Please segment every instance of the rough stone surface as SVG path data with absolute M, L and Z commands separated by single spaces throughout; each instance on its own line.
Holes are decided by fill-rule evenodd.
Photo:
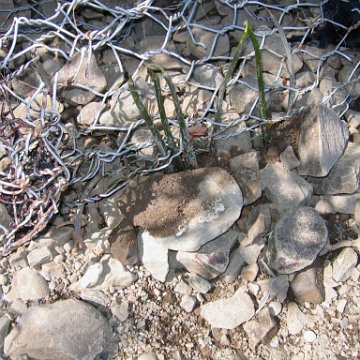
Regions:
M 187 280 L 192 289 L 193 289 L 197 292 L 205 294 L 209 292 L 210 291 L 212 287 L 211 283 L 207 280 L 196 274 L 192 274 L 190 273 Z
M 230 159 L 230 166 L 231 172 L 238 184 L 242 192 L 244 199 L 244 205 L 248 205 L 254 202 L 259 199 L 262 193 L 260 176 L 259 165 L 259 161 L 257 152 L 251 150 L 251 152 L 241 155 L 235 157 Z
M 313 186 L 315 194 L 330 194 L 334 195 L 339 194 L 351 194 L 357 192 L 360 187 L 360 145 L 352 143 L 349 143 L 344 153 L 337 161 L 326 177 L 322 178 L 314 178 L 308 177 L 308 180 Z
M 311 268 L 301 272 L 299 272 L 291 282 L 291 288 L 294 295 L 297 301 L 301 303 L 306 302 L 314 304 L 321 304 L 325 299 L 325 291 L 322 279 L 321 268 Z
M 42 248 L 35 249 L 30 252 L 27 257 L 28 263 L 30 267 L 36 267 L 49 262 L 53 259 L 53 255 L 49 248 L 45 247 L 40 247 Z
M 135 226 L 139 226 L 145 229 L 160 242 L 170 249 L 185 251 L 196 251 L 203 245 L 224 233 L 239 217 L 243 203 L 242 194 L 236 182 L 225 170 L 218 168 L 203 168 L 167 175 L 156 174 L 145 178 L 139 178 L 130 183 L 119 199 L 119 205 L 121 210 Z
M 360 200 L 360 193 L 356 193 L 349 195 L 323 195 L 319 197 L 317 202 L 315 208 L 320 214 L 334 213 L 351 214 L 355 214 L 356 203 Z
M 357 264 L 358 258 L 357 253 L 353 249 L 349 248 L 344 248 L 336 258 L 333 264 L 333 279 L 338 282 L 343 282 L 347 280 L 351 276 L 351 272 Z
M 265 342 L 271 338 L 272 336 L 276 334 L 277 330 L 277 325 L 275 321 L 269 311 L 267 307 L 258 314 L 256 318 L 244 324 L 243 327 L 248 337 L 249 341 L 249 347 L 254 348 L 260 343 Z
M 160 281 L 164 282 L 169 271 L 168 254 L 168 249 L 161 243 L 156 240 L 149 232 L 145 231 L 140 231 L 138 235 L 138 244 L 140 259 L 142 263 L 152 275 L 156 279 Z
M 319 253 L 325 245 L 328 238 L 328 233 L 326 225 L 324 221 L 314 209 L 307 207 L 300 207 L 288 211 L 275 226 L 269 245 L 269 250 L 270 266 L 278 272 L 282 274 L 289 274 L 300 270 L 313 263 Z
M 246 264 L 245 260 L 241 257 L 240 252 L 238 247 L 231 252 L 228 266 L 226 270 L 223 274 L 220 275 L 220 279 L 228 283 L 234 282 L 236 280 L 242 269 Z
M 97 114 L 101 108 L 100 107 L 101 103 L 97 102 L 91 102 L 81 108 L 80 112 L 77 118 L 77 121 L 80 125 L 91 126 L 94 122 Z
M 187 252 L 179 251 L 176 256 L 176 260 L 184 266 L 189 271 L 197 274 L 207 279 L 213 279 L 225 271 L 230 261 L 230 253 L 238 238 L 238 230 L 230 229 L 225 233 L 201 247 L 197 252 Z
M 210 64 L 205 64 L 207 65 L 202 65 L 198 66 L 195 68 L 193 77 L 195 81 L 202 85 L 213 88 L 217 88 L 221 84 L 223 80 L 223 76 L 219 70 L 218 69 L 218 68 Z
M 233 329 L 252 318 L 255 314 L 254 305 L 249 295 L 239 288 L 230 298 L 217 300 L 201 306 L 200 312 L 200 316 L 204 318 L 213 328 Z
M 306 323 L 305 315 L 303 314 L 296 303 L 291 302 L 288 304 L 287 317 L 287 327 L 290 335 L 295 335 L 301 332 L 303 329 Z
M 26 355 L 31 358 L 42 359 L 52 359 L 56 360 L 67 359 L 91 360 L 104 351 L 110 342 L 111 332 L 111 327 L 107 321 L 97 309 L 78 300 L 65 300 L 48 305 L 38 306 L 34 306 L 28 309 L 25 313 L 18 321 L 17 325 L 11 332 L 5 340 L 5 355 L 13 358 Z
M 4 341 L 9 332 L 10 328 L 10 323 L 11 325 L 10 319 L 4 316 L 1 316 L 0 319 L 0 352 L 2 353 Z
M 288 146 L 280 155 L 280 161 L 285 165 L 286 165 L 289 170 L 295 169 L 295 168 L 299 167 L 300 163 L 300 162 L 296 156 L 292 147 L 293 146 Z
M 196 305 L 196 299 L 189 295 L 183 295 L 181 299 L 180 306 L 187 312 L 191 313 Z
M 262 187 L 265 195 L 272 202 L 276 204 L 286 205 L 290 207 L 309 204 L 311 198 L 313 193 L 312 185 L 294 172 L 291 171 L 280 162 L 268 164 L 260 171 Z
M 284 275 L 281 275 L 276 277 L 263 280 L 260 280 L 257 282 L 260 287 L 263 294 L 262 300 L 269 300 L 276 299 L 282 303 L 286 299 L 289 287 L 289 283 L 288 276 Z
M 298 170 L 300 175 L 308 175 L 316 177 L 322 177 L 327 175 L 342 154 L 347 144 L 349 134 L 345 124 L 340 119 L 334 111 L 329 109 L 325 105 L 321 104 L 312 109 L 308 108 L 304 110 L 304 115 L 301 124 L 299 143 L 299 155 L 301 164 Z

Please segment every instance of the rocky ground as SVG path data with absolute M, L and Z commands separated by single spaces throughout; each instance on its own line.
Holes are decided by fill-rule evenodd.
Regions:
M 122 5 L 112 1 L 60 4 L 57 9 L 55 2 L 18 3 L 2 0 L 3 8 L 10 9 L 11 17 L 0 11 L 1 28 L 10 30 L 1 37 L 0 56 L 4 80 L 1 85 L 3 108 L 0 124 L 0 233 L 2 256 L 0 263 L 0 348 L 3 358 L 16 359 L 350 359 L 360 358 L 360 261 L 360 199 L 359 182 L 360 166 L 359 57 L 353 33 L 322 26 L 330 9 L 321 12 L 318 0 L 311 4 L 293 1 L 248 2 L 236 9 L 226 1 L 143 2 L 124 1 Z M 163 157 L 132 98 L 125 77 L 132 74 L 141 97 L 155 123 L 159 121 L 159 109 L 147 67 L 161 64 L 174 83 L 197 157 L 199 168 L 173 173 L 168 172 L 169 157 Z M 224 96 L 220 132 L 214 124 L 217 96 L 247 18 L 255 30 L 262 48 L 267 107 L 270 114 L 270 144 L 263 143 L 257 104 L 258 96 L 255 60 L 251 43 L 246 43 L 240 63 Z M 178 115 L 163 76 L 159 75 L 173 137 L 179 139 Z M 335 31 L 332 39 L 323 36 L 328 31 Z

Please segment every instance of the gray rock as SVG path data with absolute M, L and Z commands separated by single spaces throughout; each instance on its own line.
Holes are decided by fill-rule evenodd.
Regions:
M 225 271 L 230 261 L 230 253 L 237 241 L 239 232 L 233 229 L 230 229 L 225 233 L 201 247 L 197 252 L 187 252 L 179 251 L 176 256 L 176 260 L 184 266 L 188 271 L 199 275 L 207 279 L 213 279 Z
M 106 198 L 103 199 L 98 202 L 100 212 L 107 226 L 108 227 L 112 229 L 119 225 L 124 218 L 116 202 L 116 198 L 117 197 L 113 196 L 112 197 Z
M 114 302 L 111 306 L 111 311 L 116 318 L 120 321 L 123 322 L 127 320 L 129 316 L 129 302 L 125 302 L 119 303 L 121 304 Z
M 270 313 L 268 308 L 264 308 L 257 316 L 256 318 L 250 321 L 243 325 L 243 327 L 248 337 L 249 343 L 250 348 L 254 349 L 259 343 L 263 343 L 271 339 L 276 333 L 278 328 L 277 324 Z
M 11 254 L 9 257 L 9 265 L 15 270 L 20 270 L 20 269 L 28 266 L 27 257 L 27 252 L 25 248 L 19 248 L 16 252 Z
M 88 60 L 87 56 L 81 56 L 81 52 L 77 52 L 70 61 L 66 62 L 59 72 L 58 85 L 63 86 L 62 96 L 71 103 L 85 105 L 95 98 L 96 95 L 92 92 L 78 88 L 76 88 L 77 83 L 93 89 L 95 91 L 100 93 L 105 90 L 107 85 L 106 80 L 99 67 L 94 53 L 91 54 L 90 63 L 86 60 Z M 80 50 L 84 53 L 87 51 L 85 47 Z M 71 89 L 67 84 L 71 81 Z
M 314 267 L 298 273 L 295 277 L 291 282 L 291 288 L 294 295 L 297 301 L 301 303 L 306 302 L 313 304 L 321 304 L 325 299 L 325 290 L 321 273 L 321 269 Z
M 347 280 L 351 275 L 352 270 L 354 269 L 357 263 L 358 259 L 357 253 L 353 249 L 349 248 L 344 248 L 336 258 L 333 263 L 333 279 L 338 282 L 343 282 Z
M 103 263 L 99 262 L 89 266 L 84 274 L 79 281 L 79 283 L 80 287 L 85 288 L 96 286 L 99 283 L 102 278 L 103 270 L 104 272 L 104 268 Z
M 316 177 L 322 177 L 327 175 L 342 154 L 347 144 L 349 134 L 345 124 L 340 119 L 336 113 L 321 103 L 316 108 L 306 108 L 300 121 L 301 124 L 298 150 L 301 164 L 298 170 L 300 175 L 308 175 Z
M 251 225 L 247 233 L 246 239 L 241 241 L 241 245 L 243 246 L 247 244 L 252 244 L 260 240 L 264 236 L 265 236 L 270 229 L 271 223 L 271 213 L 267 205 L 259 205 L 253 209 L 251 213 L 247 222 L 251 224 Z
M 0 354 L 1 352 L 2 354 L 4 341 L 9 332 L 10 328 L 11 322 L 9 318 L 4 316 L 1 316 L 0 319 Z
M 262 193 L 259 165 L 258 153 L 256 151 L 252 151 L 245 154 L 236 156 L 236 157 L 230 159 L 230 166 L 231 172 L 238 184 L 242 192 L 244 199 L 244 205 L 248 205 L 254 202 L 259 199 Z
M 112 330 L 108 322 L 99 311 L 92 306 L 76 300 L 64 300 L 49 305 L 35 306 L 29 308 L 22 317 L 18 319 L 17 325 L 6 338 L 4 347 L 6 356 L 15 357 L 25 356 L 38 359 L 55 359 L 53 360 L 68 359 L 91 360 L 104 351 L 109 346 Z
M 217 328 L 232 329 L 251 319 L 255 315 L 254 305 L 249 295 L 239 288 L 230 298 L 217 300 L 203 305 L 200 310 L 200 316 L 204 318 L 209 323 L 212 328 Z
M 315 207 L 316 211 L 322 214 L 333 213 L 351 214 L 355 214 L 355 210 L 356 204 L 360 199 L 360 193 L 356 193 L 349 195 L 324 195 L 319 197 Z
M 140 259 L 142 263 L 155 279 L 164 282 L 169 271 L 168 254 L 168 248 L 161 243 L 155 238 L 151 236 L 149 232 L 143 230 L 138 233 L 138 244 Z
M 3 233 L 3 229 L 1 228 L 4 227 L 7 231 L 10 231 L 13 225 L 13 220 L 11 216 L 9 214 L 5 205 L 1 203 L 0 204 L 0 224 L 2 227 L 0 227 L 0 235 L 4 234 Z
M 64 266 L 61 263 L 51 262 L 42 265 L 40 274 L 45 280 L 49 281 L 58 279 L 62 277 L 63 277 L 65 270 Z
M 207 105 L 211 99 L 212 95 L 210 91 L 202 89 L 192 85 L 187 85 L 184 90 L 184 94 L 183 99 L 181 103 L 181 108 L 184 114 L 184 115 L 192 117 L 196 114 L 199 116 L 203 115 L 201 109 L 206 107 L 206 103 Z
M 97 102 L 91 102 L 86 105 L 82 107 L 78 116 L 77 119 L 78 124 L 87 126 L 91 126 L 94 122 L 97 114 L 99 112 L 101 103 Z
M 291 171 L 280 162 L 268 164 L 261 170 L 260 170 L 262 186 L 265 196 L 272 202 L 276 204 L 285 205 L 291 207 L 302 205 L 307 205 L 310 201 L 313 192 L 312 185 L 294 172 Z
M 183 295 L 191 295 L 192 291 L 192 289 L 189 285 L 182 281 L 181 281 L 175 286 L 174 291 L 176 292 Z M 195 276 L 197 276 L 196 274 Z
M 49 293 L 49 288 L 47 283 L 42 276 L 40 276 L 37 272 L 33 270 L 28 267 L 25 267 L 20 270 L 16 272 L 13 278 L 12 283 L 12 288 L 10 292 L 6 296 L 10 301 L 10 299 L 14 300 L 18 298 L 24 301 L 28 301 L 39 300 L 45 298 Z
M 218 68 L 213 65 L 209 64 L 203 64 L 205 65 L 200 65 L 196 67 L 195 66 L 193 77 L 194 80 L 200 84 L 204 86 L 212 88 L 216 88 L 221 85 L 221 84 L 223 80 L 223 76 L 219 70 Z
M 27 256 L 28 263 L 30 267 L 37 267 L 49 262 L 53 259 L 53 254 L 51 250 L 50 252 L 50 249 L 46 247 L 40 247 L 42 248 L 35 249 L 29 252 Z
M 238 247 L 231 252 L 230 257 L 229 264 L 225 272 L 220 275 L 219 279 L 227 283 L 230 283 L 235 281 L 240 273 L 242 269 L 246 264 L 245 260 L 241 257 L 240 252 Z
M 139 360 L 158 360 L 158 358 L 155 352 L 150 352 L 148 353 L 144 353 L 137 358 Z
M 259 256 L 263 248 L 264 248 L 265 242 L 263 239 L 261 242 L 258 242 L 254 244 L 248 245 L 242 245 L 242 242 L 240 242 L 239 251 L 239 253 L 242 258 L 246 263 L 250 265 L 252 264 L 256 264 Z M 246 236 L 245 238 L 245 242 L 247 240 Z
M 326 177 L 322 178 L 316 178 L 308 177 L 307 179 L 313 186 L 315 194 L 352 194 L 360 189 L 360 145 L 352 143 L 349 143 L 344 153 L 337 161 Z
M 190 251 L 196 251 L 203 245 L 227 231 L 238 218 L 240 214 L 243 202 L 241 192 L 236 182 L 225 170 L 218 168 L 202 168 L 168 175 L 157 174 L 146 177 L 138 178 L 130 182 L 119 199 L 119 205 L 121 210 L 135 226 L 142 227 L 166 247 L 173 250 Z M 139 202 L 139 193 L 142 197 Z
M 193 289 L 197 292 L 204 294 L 208 293 L 211 289 L 212 288 L 211 283 L 207 280 L 196 274 L 189 274 L 189 275 L 187 280 L 192 289 Z
M 276 277 L 257 281 L 257 283 L 261 288 L 263 296 L 261 301 L 270 301 L 275 298 L 282 303 L 287 297 L 289 287 L 289 283 L 288 276 L 284 275 L 281 275 Z
M 241 272 L 240 277 L 245 280 L 251 282 L 255 280 L 258 274 L 259 270 L 259 266 L 255 263 L 253 264 L 252 264 L 244 266 Z
M 80 299 L 81 299 L 93 305 L 97 306 L 101 306 L 105 309 L 109 304 L 109 299 L 103 292 L 99 290 L 85 289 L 79 294 Z
M 192 312 L 196 305 L 196 299 L 189 295 L 183 295 L 180 302 L 180 307 L 184 309 L 185 311 L 189 313 Z
M 326 244 L 328 237 L 328 232 L 325 222 L 314 209 L 307 207 L 300 207 L 287 211 L 275 226 L 272 236 L 270 240 L 268 252 L 269 252 L 270 266 L 278 272 L 282 274 L 289 274 L 300 270 L 313 263 L 319 253 Z
M 293 146 L 288 146 L 280 155 L 280 161 L 290 170 L 294 169 L 300 166 L 300 162 L 296 156 L 292 147 Z
M 306 320 L 305 316 L 301 311 L 296 303 L 291 302 L 288 304 L 287 317 L 287 327 L 290 335 L 295 335 L 301 332 L 306 324 Z

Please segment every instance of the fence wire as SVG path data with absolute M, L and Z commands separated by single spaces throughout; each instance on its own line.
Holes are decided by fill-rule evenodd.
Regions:
M 328 69 L 328 61 L 335 56 L 352 67 L 345 80 L 337 82 L 322 100 L 343 116 L 358 96 L 352 89 L 359 83 L 359 57 L 355 51 L 345 48 L 360 24 L 355 21 L 345 25 L 326 13 L 326 1 L 246 1 L 219 0 L 215 1 L 167 0 L 136 1 L 94 0 L 55 1 L 51 0 L 0 0 L 0 65 L 2 78 L 0 85 L 2 106 L 0 124 L 0 240 L 2 255 L 6 254 L 29 241 L 43 229 L 54 214 L 58 212 L 62 197 L 69 188 L 80 189 L 82 195 L 66 204 L 83 209 L 85 204 L 113 195 L 135 176 L 165 169 L 170 165 L 174 157 L 169 152 L 161 157 L 153 151 L 153 140 L 134 139 L 145 124 L 141 118 L 110 123 L 103 120 L 119 98 L 127 93 L 126 72 L 135 79 L 142 77 L 150 83 L 144 75 L 143 68 L 152 63 L 160 63 L 172 76 L 180 94 L 185 96 L 188 88 L 196 89 L 198 97 L 186 118 L 188 126 L 206 122 L 208 131 L 204 139 L 226 139 L 245 131 L 258 135 L 259 127 L 268 119 L 260 119 L 256 111 L 257 97 L 253 99 L 243 112 L 230 122 L 218 124 L 214 121 L 216 99 L 220 86 L 218 82 L 202 83 L 197 75 L 201 65 L 211 65 L 224 75 L 243 30 L 245 19 L 253 26 L 262 48 L 268 50 L 262 61 L 276 63 L 269 72 L 273 75 L 267 83 L 267 92 L 287 92 L 290 106 L 277 119 L 282 120 L 290 114 L 296 99 L 318 87 L 321 79 Z M 251 88 L 244 78 L 254 62 L 254 53 L 251 47 L 245 47 L 239 67 L 227 87 L 244 84 Z M 296 57 L 307 60 L 306 67 L 313 65 L 314 78 L 299 86 L 296 77 Z M 323 49 L 307 46 L 318 34 L 327 34 L 326 26 L 331 26 L 337 42 Z M 81 122 L 78 117 L 80 110 L 92 101 L 96 103 Z M 175 132 L 178 126 L 176 116 L 169 120 Z M 248 127 L 228 132 L 244 121 Z M 350 10 L 356 20 L 359 13 L 358 6 Z M 214 125 L 221 127 L 219 132 L 210 132 Z M 115 116 L 122 117 L 121 109 L 117 109 Z M 97 85 L 105 76 L 105 86 Z M 153 114 L 155 122 L 159 117 L 155 110 Z M 170 92 L 163 83 L 164 94 Z M 273 43 L 274 34 L 280 42 Z M 180 143 L 178 156 L 183 151 Z M 326 45 L 328 40 L 319 39 Z M 144 91 L 145 97 L 151 96 Z

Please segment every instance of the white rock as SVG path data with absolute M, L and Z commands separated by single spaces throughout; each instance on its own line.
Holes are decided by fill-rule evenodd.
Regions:
M 333 279 L 338 282 L 343 282 L 347 280 L 351 275 L 352 269 L 354 269 L 358 261 L 358 257 L 356 252 L 350 248 L 344 248 L 336 258 L 333 263 Z
M 180 306 L 182 308 L 187 312 L 192 312 L 196 304 L 196 299 L 189 295 L 183 295 L 181 299 Z
M 197 292 L 202 293 L 204 294 L 209 292 L 210 291 L 212 287 L 210 282 L 200 276 L 196 274 L 190 274 L 188 278 L 188 282 L 191 287 L 192 288 Z
M 117 303 L 115 303 L 111 305 L 111 311 L 116 318 L 120 321 L 123 322 L 127 320 L 129 316 L 129 304 L 128 302 L 124 302 L 119 304 Z
M 298 167 L 300 164 L 300 162 L 296 156 L 292 147 L 293 146 L 288 146 L 280 155 L 280 161 L 285 165 L 286 165 L 289 170 L 291 170 Z
M 313 331 L 307 330 L 308 331 L 304 331 L 303 337 L 304 335 L 304 340 L 310 343 L 314 342 L 316 340 L 317 336 Z
M 41 248 L 35 249 L 30 252 L 27 257 L 28 262 L 30 267 L 35 267 L 40 266 L 51 261 L 53 258 L 53 254 L 48 247 L 42 247 Z
M 239 288 L 232 297 L 226 299 L 222 299 L 207 303 L 200 308 L 200 316 L 204 318 L 209 323 L 211 327 L 216 328 L 234 329 L 234 328 L 251 319 L 255 315 L 254 305 L 249 295 Z
M 85 273 L 79 281 L 79 285 L 84 288 L 96 286 L 99 282 L 102 276 L 103 270 L 103 264 L 100 262 L 89 266 Z
M 191 295 L 192 291 L 192 289 L 189 285 L 182 281 L 178 283 L 177 283 L 174 289 L 174 291 L 180 294 L 185 295 Z
M 345 309 L 347 302 L 347 300 L 345 299 L 340 299 L 337 304 L 337 307 L 336 308 L 339 313 L 343 313 Z
M 269 310 L 270 312 L 273 316 L 277 316 L 281 313 L 282 309 L 282 304 L 280 302 L 276 301 L 273 301 L 269 303 Z
M 323 195 L 316 198 L 317 202 L 315 208 L 319 213 L 324 214 L 331 213 L 354 214 L 355 210 L 356 203 L 360 200 L 360 193 L 356 193 L 349 195 L 343 194 L 345 195 Z
M 304 314 L 302 313 L 297 304 L 291 302 L 288 304 L 287 317 L 287 327 L 290 335 L 295 335 L 301 332 L 306 324 L 306 318 Z

